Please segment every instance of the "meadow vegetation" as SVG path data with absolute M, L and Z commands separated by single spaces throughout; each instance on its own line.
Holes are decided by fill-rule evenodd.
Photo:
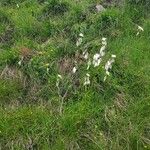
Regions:
M 150 150 L 150 0 L 83 0 L 0 0 L 0 150 L 59 150 Z M 82 53 L 87 53 L 92 62 L 93 57 L 100 49 L 103 45 L 107 45 L 101 64 L 93 68 L 93 64 L 87 69 L 87 62 Z M 112 54 L 115 59 L 109 69 L 109 73 L 106 70 L 106 63 L 111 57 Z M 98 11 L 96 6 L 100 4 L 105 8 L 103 11 Z M 91 80 L 85 84 L 85 78 Z M 107 74 L 109 74 L 105 80 L 104 79 Z M 104 42 L 107 38 L 107 44 Z M 72 71 L 73 67 L 76 70 Z

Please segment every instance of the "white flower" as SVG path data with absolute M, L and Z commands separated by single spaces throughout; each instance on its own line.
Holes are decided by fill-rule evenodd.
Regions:
M 78 38 L 76 44 L 77 47 L 81 45 L 82 43 L 82 38 Z
M 105 46 L 107 45 L 107 38 L 103 37 L 102 40 L 102 45 Z
M 91 65 L 91 61 L 90 58 L 87 64 L 87 69 L 88 71 Z
M 19 66 L 21 66 L 23 59 L 23 57 L 21 57 L 20 61 L 18 63 Z
M 139 34 L 139 32 L 137 32 L 136 36 L 140 35 Z
M 144 29 L 140 26 L 138 24 L 138 30 L 140 31 L 144 31 Z
M 106 62 L 105 66 L 106 76 L 104 78 L 104 82 L 106 80 L 107 76 L 111 75 L 110 74 L 109 70 L 112 68 L 112 65 L 115 61 L 116 55 L 111 55 L 111 58 Z
M 139 32 L 143 32 L 145 30 L 140 26 L 138 24 L 138 31 L 136 35 L 137 36 L 141 33 Z
M 112 58 L 116 58 L 116 55 L 112 54 L 111 56 Z
M 104 78 L 104 83 L 106 81 L 107 77 L 106 75 Z
M 84 79 L 84 87 L 86 85 L 90 85 L 90 78 L 89 80 L 90 76 L 88 73 L 87 73 Z
M 59 87 L 60 80 L 62 80 L 62 77 L 59 73 L 57 76 L 56 86 Z
M 15 5 L 19 8 L 19 4 Z
M 62 79 L 62 76 L 59 74 L 56 76 L 60 79 Z
M 96 67 L 100 65 L 101 61 L 101 59 L 100 54 L 96 53 L 93 57 L 93 63 L 94 67 Z
M 50 69 L 48 68 L 46 68 L 47 72 L 48 73 Z
M 81 34 L 80 32 L 79 37 L 77 40 L 76 45 L 77 46 L 81 45 L 81 44 L 83 40 L 82 40 L 84 36 L 82 32 Z
M 103 36 L 102 41 L 106 41 L 108 39 L 104 37 Z
M 21 59 L 18 63 L 19 66 L 21 66 L 22 61 Z
M 85 60 L 86 59 L 87 61 L 89 54 L 86 50 L 83 52 L 83 56 Z
M 84 37 L 83 33 L 81 33 L 80 32 L 79 37 Z
M 105 51 L 106 47 L 105 45 L 101 47 L 100 51 L 100 55 L 103 56 L 105 55 Z
M 76 73 L 77 69 L 76 67 L 73 67 L 72 72 L 73 74 Z

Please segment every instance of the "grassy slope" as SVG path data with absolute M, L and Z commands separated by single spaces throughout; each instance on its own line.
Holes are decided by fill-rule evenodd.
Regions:
M 51 0 L 47 4 L 37 0 L 30 1 L 26 0 L 1 0 L 0 5 L 0 68 L 1 75 L 0 82 L 0 149 L 50 149 L 59 150 L 66 149 L 80 149 L 91 150 L 110 149 L 114 150 L 131 149 L 135 150 L 150 149 L 150 119 L 149 115 L 150 111 L 150 82 L 149 84 L 150 76 L 150 46 L 149 42 L 150 38 L 150 33 L 149 2 L 142 0 L 137 2 L 128 1 L 124 6 L 108 7 L 106 11 L 102 13 L 96 13 L 92 6 L 98 2 L 95 0 L 82 0 L 80 3 L 73 0 L 66 0 L 62 2 Z M 90 69 L 92 84 L 86 88 L 81 84 L 78 86 L 72 86 L 77 78 L 83 79 L 86 71 L 85 66 L 81 66 L 77 77 L 70 77 L 68 73 L 62 74 L 64 68 L 59 69 L 57 61 L 71 58 L 76 59 L 74 55 L 77 51 L 82 52 L 86 45 L 91 55 L 99 50 L 102 37 L 108 37 L 108 46 L 105 61 L 113 54 L 117 55 L 116 61 L 112 68 L 111 75 L 106 82 L 103 82 L 103 70 L 101 66 L 97 69 Z M 61 84 L 62 93 L 67 90 L 67 95 L 64 100 L 62 113 L 60 113 L 62 99 L 58 94 L 58 90 L 55 85 L 58 72 L 64 78 Z M 76 45 L 76 40 L 80 32 L 84 33 L 83 44 L 78 48 Z M 144 30 L 139 36 L 136 36 L 137 30 L 137 25 L 143 26 Z M 17 64 L 23 55 L 24 59 L 21 66 Z M 49 71 L 45 70 L 48 65 Z M 37 54 L 38 51 L 43 54 Z

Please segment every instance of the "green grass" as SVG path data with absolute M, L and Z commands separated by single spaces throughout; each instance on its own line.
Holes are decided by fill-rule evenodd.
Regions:
M 150 59 L 150 46 L 149 42 L 150 38 L 150 17 L 149 0 L 127 0 L 122 4 L 118 3 L 114 0 L 111 4 L 105 1 L 89 0 L 76 1 L 72 0 L 30 0 L 1 0 L 0 3 L 0 150 L 14 149 L 17 150 L 24 149 L 47 150 L 79 150 L 150 150 Z M 97 53 L 102 45 L 101 42 L 102 37 L 107 37 L 107 47 L 105 55 L 100 66 L 96 68 L 92 67 L 87 71 L 87 66 L 86 61 L 82 58 L 82 52 L 87 49 L 92 60 L 94 54 Z M 112 53 L 117 56 L 110 72 L 110 76 L 104 81 L 105 71 L 103 67 L 110 57 Z M 98 13 L 95 8 L 96 3 L 101 3 L 106 9 L 106 11 Z M 91 85 L 87 86 L 83 86 L 86 73 L 90 74 Z M 80 33 L 84 33 L 83 42 L 79 47 L 75 46 Z M 76 60 L 79 70 L 74 74 L 70 73 L 75 64 Z M 138 29 L 138 25 L 143 27 L 144 31 L 137 36 Z M 58 86 L 56 86 L 57 78 L 58 73 L 62 76 Z M 21 66 L 18 62 L 21 61 Z

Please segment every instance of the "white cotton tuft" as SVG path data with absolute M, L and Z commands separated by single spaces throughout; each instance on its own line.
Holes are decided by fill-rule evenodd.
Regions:
M 77 47 L 81 45 L 82 43 L 82 38 L 78 38 L 76 44 Z
M 140 26 L 138 24 L 138 30 L 140 31 L 144 31 L 144 29 Z
M 84 79 L 84 87 L 86 85 L 90 85 L 90 75 L 87 73 Z
M 83 53 L 83 58 L 87 60 L 89 56 L 89 53 L 85 50 Z
M 111 56 L 112 58 L 116 58 L 116 55 L 112 54 Z
M 62 76 L 59 74 L 56 76 L 60 79 L 62 79 Z
M 96 67 L 100 65 L 101 61 L 101 59 L 100 54 L 96 53 L 93 57 L 93 63 L 94 67 Z
M 100 52 L 101 57 L 105 55 L 105 51 L 106 47 L 105 45 L 101 47 Z
M 79 35 L 80 37 L 84 37 L 83 33 L 80 33 Z
M 77 69 L 76 67 L 73 67 L 72 72 L 73 74 L 76 73 Z
M 110 74 L 109 70 L 112 69 L 112 65 L 115 61 L 116 55 L 111 55 L 111 58 L 106 62 L 105 66 L 106 76 L 104 78 L 104 82 L 106 80 L 107 76 L 111 75 Z

